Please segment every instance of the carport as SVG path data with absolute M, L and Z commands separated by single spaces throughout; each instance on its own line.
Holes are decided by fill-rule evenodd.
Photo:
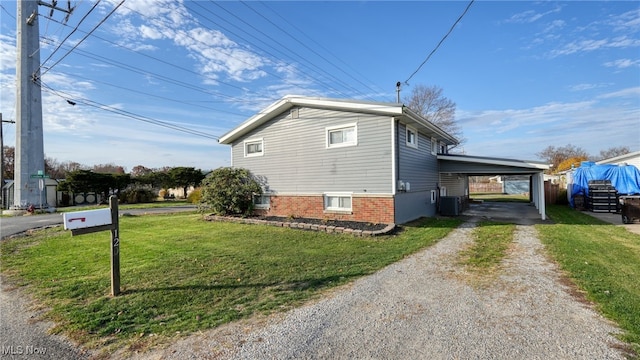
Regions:
M 469 193 L 468 176 L 475 176 L 500 175 L 526 175 L 530 176 L 531 182 L 530 190 L 532 202 L 538 211 L 542 220 L 546 220 L 544 185 L 544 170 L 549 169 L 549 165 L 541 162 L 525 161 L 521 160 L 460 155 L 444 154 L 437 155 L 439 167 L 440 179 L 440 183 L 442 187 L 446 187 L 449 195 L 468 197 Z

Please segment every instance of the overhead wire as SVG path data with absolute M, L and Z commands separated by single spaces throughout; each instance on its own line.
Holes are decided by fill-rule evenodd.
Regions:
M 443 37 L 432 51 L 428 55 L 425 59 L 411 75 L 403 82 L 408 85 L 411 78 L 420 71 L 420 70 L 438 49 L 449 35 L 450 35 L 458 23 L 460 22 L 474 2 L 474 0 L 471 0 L 468 4 L 463 12 L 457 19 L 446 34 Z
M 88 99 L 74 96 L 63 91 L 57 90 L 54 89 L 45 83 L 40 81 L 41 88 L 46 91 L 58 96 L 62 98 L 72 105 L 79 103 L 113 113 L 136 120 L 174 130 L 193 135 L 215 140 L 219 140 L 219 136 L 217 136 L 203 132 L 194 130 L 183 126 L 174 124 L 169 122 L 156 119 L 147 116 L 136 114 L 132 112 L 120 109 Z
M 45 74 L 49 71 L 59 63 L 67 56 L 72 52 L 85 40 L 96 30 L 126 1 L 123 0 L 109 13 L 90 31 L 78 42 L 63 56 L 57 61 L 53 65 L 49 66 L 44 72 L 43 71 L 41 76 Z
M 79 27 L 97 7 L 101 0 L 98 0 L 81 19 L 76 25 L 73 30 L 69 33 L 49 55 L 45 60 L 41 62 L 40 66 L 36 69 L 35 73 L 42 69 L 43 65 L 52 58 L 66 41 L 77 31 Z
M 279 48 L 273 46 L 269 46 L 272 48 L 286 56 L 283 51 L 288 51 L 290 57 L 298 59 L 300 65 L 317 74 L 342 85 L 348 90 L 352 92 L 358 90 L 351 87 L 339 78 L 329 73 L 312 62 L 308 60 L 301 55 L 293 51 L 287 46 L 279 41 L 268 35 L 247 21 L 223 7 L 220 3 L 209 0 L 209 2 L 221 9 L 231 16 L 258 33 L 262 34 L 267 39 L 276 44 Z M 325 82 L 322 82 L 326 87 L 341 95 L 349 97 L 349 94 L 342 91 L 332 85 Z M 318 78 L 312 78 L 314 82 L 322 81 Z M 257 39 L 254 35 L 253 37 Z
M 363 86 L 368 88 L 374 92 L 376 91 L 372 89 L 366 84 L 365 84 L 351 74 L 346 71 L 305 43 L 292 34 L 270 19 L 263 14 L 252 7 L 245 1 L 240 1 L 240 3 L 244 5 L 273 26 L 280 31 L 308 50 L 345 75 L 349 77 L 359 83 Z M 304 32 L 298 29 L 298 33 L 304 34 Z M 366 95 L 363 95 L 372 100 L 374 99 Z M 349 85 L 348 85 L 351 89 L 356 89 Z M 344 81 L 340 80 L 342 83 L 346 84 Z M 288 21 L 287 23 L 291 25 Z

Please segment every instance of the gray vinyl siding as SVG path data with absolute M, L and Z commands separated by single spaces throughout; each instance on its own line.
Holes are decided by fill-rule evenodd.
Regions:
M 308 194 L 328 192 L 379 193 L 389 194 L 392 190 L 391 117 L 302 107 L 297 109 L 298 117 L 293 119 L 288 111 L 267 122 L 236 142 L 232 146 L 232 159 L 234 167 L 247 168 L 256 175 L 263 176 L 269 186 L 269 190 L 275 193 L 291 193 Z M 357 145 L 339 148 L 326 148 L 326 127 L 346 125 L 357 122 Z M 263 156 L 244 157 L 244 140 L 263 138 Z
M 447 188 L 447 196 L 467 196 L 466 190 L 467 188 L 467 176 L 463 174 L 456 174 L 440 173 L 440 186 L 443 186 Z
M 396 223 L 404 223 L 422 217 L 430 217 L 436 215 L 436 205 L 431 203 L 430 198 L 431 194 L 431 190 L 436 190 L 439 182 L 437 157 L 431 154 L 431 138 L 424 135 L 418 132 L 418 147 L 417 149 L 406 144 L 406 124 L 398 123 L 398 141 L 397 145 L 398 157 L 398 180 L 410 183 L 410 190 L 406 192 L 399 192 L 395 198 L 395 219 Z
M 425 191 L 435 189 L 439 180 L 438 175 L 438 164 L 436 156 L 431 154 L 431 139 L 420 133 L 418 135 L 418 149 L 411 147 L 406 144 L 406 126 L 400 122 L 398 134 L 398 152 L 399 156 L 398 165 L 398 180 L 410 183 L 410 192 Z

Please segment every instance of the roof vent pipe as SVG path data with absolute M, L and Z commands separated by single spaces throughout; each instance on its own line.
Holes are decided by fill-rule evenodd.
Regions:
M 397 103 L 400 103 L 400 96 L 401 86 L 401 82 L 398 81 L 396 84 L 397 99 Z

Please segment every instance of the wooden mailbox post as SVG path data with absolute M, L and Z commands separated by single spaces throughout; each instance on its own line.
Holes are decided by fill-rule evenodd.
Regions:
M 83 211 L 67 213 L 63 214 L 64 226 L 64 230 L 71 230 L 73 236 L 87 234 L 100 231 L 111 230 L 111 296 L 117 296 L 120 292 L 120 250 L 118 207 L 118 201 L 117 196 L 113 195 L 109 199 L 109 209 L 103 209 Z

